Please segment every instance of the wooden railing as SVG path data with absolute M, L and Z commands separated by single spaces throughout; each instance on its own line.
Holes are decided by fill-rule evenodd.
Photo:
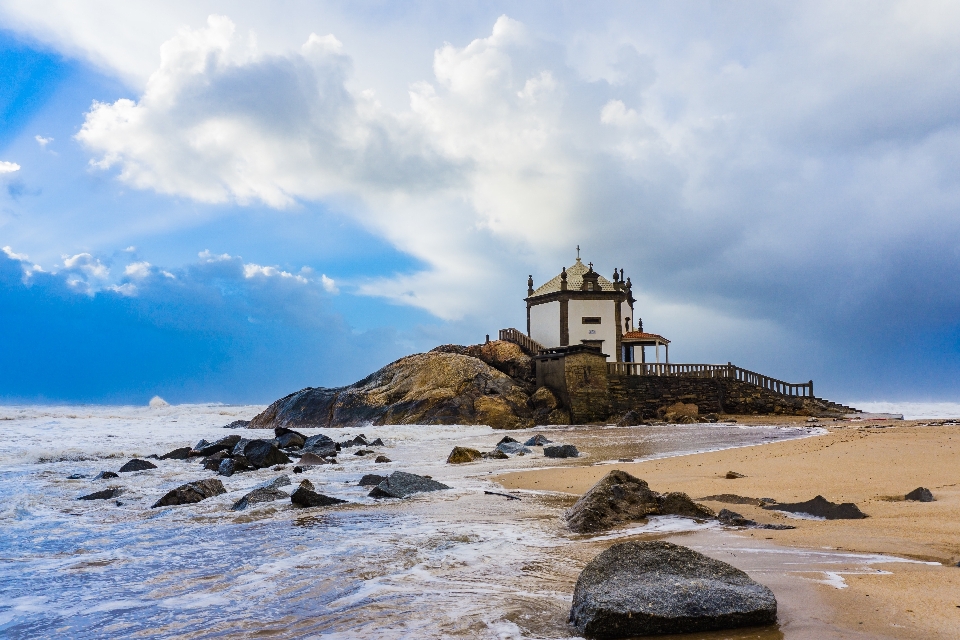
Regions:
M 499 330 L 499 339 L 517 344 L 529 355 L 535 356 L 542 350 L 546 348 L 539 343 L 518 330 L 513 328 Z
M 806 383 L 789 383 L 738 367 L 729 363 L 725 365 L 697 364 L 626 363 L 608 363 L 608 374 L 648 376 L 666 376 L 733 379 L 755 385 L 777 394 L 794 397 L 813 397 L 813 380 Z

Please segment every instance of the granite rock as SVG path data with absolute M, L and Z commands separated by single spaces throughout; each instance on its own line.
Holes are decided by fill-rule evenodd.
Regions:
M 579 576 L 574 593 L 570 620 L 581 634 L 589 638 L 622 638 L 637 636 L 690 633 L 775 624 L 777 615 L 777 602 L 772 592 L 735 567 L 681 546 L 662 541 L 634 542 L 615 544 L 590 562 Z

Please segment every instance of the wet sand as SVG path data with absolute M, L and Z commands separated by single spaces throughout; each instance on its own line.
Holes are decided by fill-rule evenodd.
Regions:
M 781 602 L 781 629 L 785 638 L 833 637 L 910 638 L 960 638 L 960 548 L 960 425 L 927 426 L 925 421 L 823 423 L 829 434 L 804 439 L 650 461 L 531 470 L 501 475 L 495 479 L 507 489 L 527 489 L 582 494 L 611 469 L 619 468 L 647 481 L 657 491 L 684 491 L 694 498 L 727 493 L 753 498 L 770 497 L 782 502 L 805 501 L 819 494 L 834 502 L 855 502 L 869 519 L 824 521 L 792 518 L 751 505 L 704 501 L 716 511 L 725 507 L 763 523 L 788 523 L 798 527 L 793 530 L 745 530 L 722 534 L 784 548 L 887 554 L 919 561 L 871 565 L 874 571 L 840 572 L 830 580 L 823 580 L 824 573 L 784 567 L 765 576 Z M 901 500 L 904 494 L 920 486 L 930 489 L 937 501 L 928 503 Z M 670 539 L 696 548 L 707 533 L 695 533 Z M 599 456 L 588 450 L 592 460 L 621 457 L 608 450 Z M 729 470 L 746 475 L 731 481 L 724 477 Z M 763 419 L 740 419 L 740 423 L 763 423 Z M 777 422 L 796 425 L 801 421 L 795 419 Z M 789 613 L 784 620 L 784 603 Z

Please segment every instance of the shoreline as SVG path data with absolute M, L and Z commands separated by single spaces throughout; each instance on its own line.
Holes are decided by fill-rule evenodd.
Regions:
M 844 575 L 845 589 L 809 581 L 822 604 L 805 613 L 842 633 L 857 636 L 903 638 L 960 637 L 960 566 L 960 538 L 955 531 L 960 519 L 960 480 L 957 461 L 960 450 L 960 425 L 924 426 L 930 420 L 902 421 L 826 422 L 816 426 L 826 427 L 826 434 L 768 443 L 638 461 L 531 470 L 502 474 L 490 478 L 506 489 L 527 489 L 580 495 L 615 467 L 647 481 L 655 491 L 684 491 L 695 499 L 726 493 L 753 498 L 771 497 L 783 502 L 803 501 L 821 495 L 834 502 L 854 502 L 871 517 L 860 520 L 802 520 L 752 505 L 698 500 L 716 511 L 726 507 L 758 522 L 792 524 L 796 530 L 727 530 L 723 534 L 749 540 L 751 536 L 784 548 L 885 555 L 919 561 L 915 563 L 895 562 L 874 565 L 883 572 Z M 763 419 L 759 416 L 737 417 L 738 424 L 799 426 L 800 419 Z M 937 501 L 929 503 L 903 501 L 902 496 L 920 485 L 931 490 Z M 784 631 L 786 638 L 812 637 L 802 631 L 802 617 L 795 611 Z M 731 480 L 724 478 L 727 471 L 742 473 L 747 477 Z

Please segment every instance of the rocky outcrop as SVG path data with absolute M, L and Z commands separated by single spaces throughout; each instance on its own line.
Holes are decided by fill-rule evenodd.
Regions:
M 563 516 L 569 528 L 576 533 L 596 533 L 606 531 L 616 526 L 630 522 L 644 521 L 647 517 L 655 515 L 675 515 L 697 519 L 711 519 L 716 517 L 713 511 L 692 501 L 685 493 L 673 492 L 662 495 L 650 489 L 646 482 L 620 470 L 614 470 L 607 474 L 579 499 Z
M 536 381 L 536 375 L 533 359 L 524 353 L 518 345 L 505 341 L 497 340 L 485 344 L 468 346 L 458 345 L 442 345 L 435 348 L 430 352 L 449 353 L 469 356 L 480 360 L 523 384 L 529 386 L 528 391 L 532 391 Z
M 378 485 L 369 493 L 369 497 L 380 498 L 403 498 L 418 493 L 449 489 L 451 487 L 426 477 L 399 471 L 396 471 Z
M 832 503 L 819 494 L 814 498 L 805 502 L 795 503 L 779 503 L 768 505 L 763 505 L 763 509 L 784 511 L 821 517 L 828 520 L 839 519 L 861 519 L 869 517 L 853 503 Z
M 368 424 L 488 424 L 495 428 L 520 428 L 534 424 L 526 386 L 476 357 L 454 353 L 435 351 L 406 357 L 388 365 L 353 385 L 337 388 L 307 388 L 278 400 L 251 421 L 250 428 L 285 428 L 350 427 Z
M 609 638 L 698 632 L 775 624 L 778 605 L 772 592 L 735 567 L 684 547 L 661 541 L 647 542 L 627 542 L 614 545 L 592 560 L 579 576 L 574 593 L 570 619 L 579 632 L 589 638 Z
M 447 464 L 459 464 L 472 462 L 481 459 L 482 453 L 478 450 L 466 447 L 457 446 L 453 448 L 446 461 Z
M 153 504 L 151 508 L 196 503 L 208 498 L 225 493 L 227 493 L 220 480 L 214 479 L 206 479 L 185 484 L 170 491 Z

